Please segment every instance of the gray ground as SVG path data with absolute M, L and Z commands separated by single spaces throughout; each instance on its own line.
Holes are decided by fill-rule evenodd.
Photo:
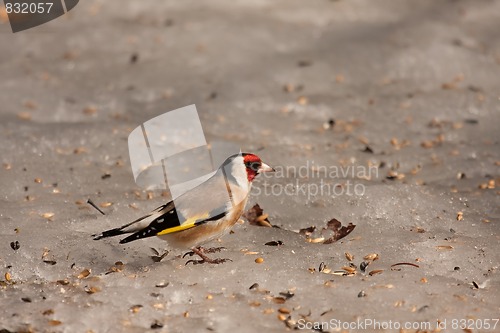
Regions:
M 383 324 L 431 322 L 433 330 L 439 319 L 452 332 L 453 319 L 466 319 L 471 332 L 500 332 L 500 323 L 490 330 L 476 328 L 500 317 L 499 287 L 500 159 L 499 108 L 500 66 L 500 1 L 481 0 L 353 1 L 154 1 L 86 0 L 65 17 L 29 31 L 13 34 L 5 21 L 0 27 L 0 163 L 0 268 L 0 330 L 27 332 L 94 332 L 283 331 L 301 323 L 376 321 Z M 233 233 L 213 244 L 228 248 L 219 255 L 234 260 L 221 265 L 187 265 L 174 250 L 159 263 L 152 262 L 150 246 L 162 251 L 167 245 L 156 238 L 120 245 L 116 238 L 92 242 L 91 234 L 126 223 L 168 200 L 159 193 L 148 194 L 135 185 L 129 165 L 127 142 L 129 132 L 143 122 L 166 111 L 196 103 L 208 139 L 231 141 L 284 171 L 255 183 L 262 193 L 252 195 L 248 208 L 258 201 L 275 228 L 257 227 L 246 222 L 236 225 Z M 293 231 L 314 225 L 321 229 L 333 218 L 357 225 L 352 234 L 333 244 L 312 243 Z M 352 254 L 357 273 L 350 277 L 331 274 L 349 265 L 344 252 Z M 371 174 L 333 174 L 332 170 L 358 170 L 376 165 Z M 84 203 L 89 198 L 104 205 L 105 217 Z M 379 255 L 362 273 L 358 265 L 372 252 Z M 272 240 L 284 242 L 277 247 L 263 245 Z M 339 331 L 335 325 L 323 325 L 324 331 Z M 14 251 L 9 243 L 19 241 L 20 248 Z M 289 291 L 295 295 L 289 298 L 280 295 Z M 324 193 L 314 193 L 323 184 Z M 322 237 L 318 230 L 310 238 Z M 318 272 L 322 261 L 327 269 Z M 395 326 L 384 331 L 401 331 Z M 390 266 L 402 262 L 412 265 Z

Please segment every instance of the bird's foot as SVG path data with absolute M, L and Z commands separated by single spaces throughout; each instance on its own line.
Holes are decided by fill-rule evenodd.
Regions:
M 199 247 L 195 249 L 199 250 L 202 253 L 216 253 L 221 251 L 222 250 L 227 249 L 224 247 L 217 247 L 209 248 Z M 184 258 L 189 255 L 190 256 L 197 254 L 194 250 L 186 253 L 181 257 Z
M 220 264 L 229 261 L 233 261 L 230 259 L 220 258 L 212 259 L 205 255 L 205 253 L 210 253 L 219 252 L 223 249 L 225 249 L 223 247 L 217 248 L 203 249 L 205 248 L 197 247 L 199 248 L 193 248 L 191 252 L 186 253 L 183 257 L 184 257 L 189 254 L 191 256 L 195 254 L 199 256 L 202 259 L 198 260 L 188 260 L 185 265 L 190 264 L 188 263 L 193 263 L 194 265 L 206 263 L 215 264 Z

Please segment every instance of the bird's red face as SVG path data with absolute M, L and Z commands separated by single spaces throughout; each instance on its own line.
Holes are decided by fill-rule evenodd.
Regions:
M 252 154 L 245 154 L 244 157 L 244 163 L 246 168 L 248 181 L 252 182 L 256 176 L 260 173 L 265 172 L 272 172 L 276 171 L 273 168 L 266 164 L 262 162 L 260 158 L 256 155 Z

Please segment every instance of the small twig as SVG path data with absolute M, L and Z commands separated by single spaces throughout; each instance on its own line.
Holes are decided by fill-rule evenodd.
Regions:
M 409 265 L 414 267 L 419 268 L 419 265 L 412 263 L 404 262 L 400 262 L 402 263 L 398 263 L 391 265 L 391 268 L 396 266 L 405 265 Z
M 87 202 L 89 204 L 97 210 L 103 215 L 105 215 L 105 214 L 93 201 L 89 198 Z

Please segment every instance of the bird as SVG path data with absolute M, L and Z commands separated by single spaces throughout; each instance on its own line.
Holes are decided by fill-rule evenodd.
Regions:
M 201 260 L 189 260 L 186 264 L 190 262 L 197 264 L 205 263 L 219 264 L 230 260 L 228 259 L 220 258 L 212 259 L 205 254 L 217 252 L 224 248 L 204 248 L 203 245 L 228 233 L 244 212 L 253 181 L 259 174 L 267 172 L 275 172 L 274 168 L 264 163 L 259 156 L 251 153 L 240 153 L 229 156 L 210 178 L 165 204 L 155 209 L 150 213 L 120 227 L 108 230 L 101 233 L 92 235 L 94 240 L 126 234 L 132 234 L 120 240 L 120 244 L 155 236 L 167 241 L 169 247 L 180 249 L 191 250 L 184 255 L 198 255 Z

